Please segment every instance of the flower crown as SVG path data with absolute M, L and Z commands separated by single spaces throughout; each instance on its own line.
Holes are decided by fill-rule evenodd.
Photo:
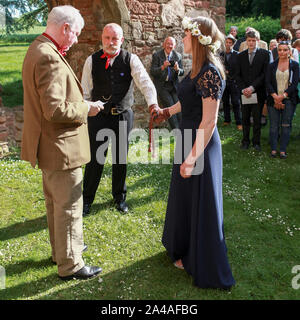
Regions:
M 212 44 L 212 40 L 211 36 L 206 36 L 202 34 L 198 27 L 198 23 L 195 21 L 196 22 L 192 22 L 192 18 L 188 17 L 184 17 L 182 21 L 182 25 L 184 29 L 189 29 L 191 32 L 192 36 L 194 36 L 198 37 L 198 39 L 199 43 L 205 46 L 208 46 L 213 53 L 215 54 L 218 50 L 219 49 L 221 44 L 219 40 L 218 40 L 213 43 Z

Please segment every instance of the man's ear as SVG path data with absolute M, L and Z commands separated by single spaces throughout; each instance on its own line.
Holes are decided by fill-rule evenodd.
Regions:
M 69 23 L 66 23 L 66 22 L 62 25 L 61 30 L 62 34 L 65 35 L 70 27 Z

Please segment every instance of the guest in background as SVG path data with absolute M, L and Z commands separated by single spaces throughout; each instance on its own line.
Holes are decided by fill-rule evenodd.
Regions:
M 276 35 L 276 39 L 277 43 L 285 41 L 288 41 L 291 45 L 292 40 L 292 36 L 291 32 L 287 29 L 280 29 Z M 278 54 L 277 47 L 272 50 L 272 53 L 270 63 L 271 63 L 277 59 L 278 58 Z M 297 50 L 293 50 L 291 58 L 292 58 L 296 61 L 298 61 L 298 52 Z
M 184 71 L 182 65 L 182 58 L 181 54 L 175 51 L 176 43 L 175 39 L 172 37 L 167 37 L 164 41 L 162 49 L 153 54 L 151 68 L 150 72 L 153 78 L 153 81 L 157 91 L 158 96 L 164 109 L 174 104 L 178 101 L 177 90 L 178 81 L 178 77 L 183 75 Z M 172 116 L 168 121 L 171 129 L 178 128 L 181 121 L 181 113 Z
M 258 48 L 262 48 L 263 49 L 268 50 L 268 46 L 267 42 L 264 41 L 260 39 L 260 32 L 255 29 L 251 27 L 248 27 L 246 31 L 246 32 L 255 30 L 258 36 L 258 40 L 257 44 Z M 245 42 L 241 43 L 239 50 L 239 52 L 241 52 L 247 49 L 248 49 L 247 41 L 243 41 Z
M 298 94 L 297 87 L 299 79 L 299 64 L 290 57 L 291 48 L 288 41 L 278 43 L 278 59 L 276 60 L 268 66 L 266 81 L 268 96 L 268 110 L 270 122 L 270 133 L 271 157 L 277 157 L 277 144 L 280 136 L 280 158 L 283 159 L 287 158 L 286 150 L 288 145 L 292 126 L 292 121 L 295 109 L 298 99 Z
M 295 34 L 295 38 L 293 39 L 293 43 L 294 42 L 299 39 L 300 41 L 300 29 L 298 30 L 296 30 Z
M 238 28 L 235 26 L 231 26 L 230 29 L 229 34 L 231 34 L 236 40 L 237 38 L 238 32 Z
M 246 37 L 244 36 L 240 38 L 237 37 L 238 29 L 237 27 L 233 26 L 232 26 L 229 33 L 233 35 L 237 40 L 234 45 L 233 50 L 237 51 L 238 53 L 239 51 L 239 50 L 241 43 L 245 41 L 246 39 Z M 248 26 L 247 28 L 249 28 Z M 236 33 L 236 35 L 234 34 Z M 235 31 L 236 29 L 236 32 Z
M 299 34 L 299 39 L 298 39 L 293 43 L 293 47 L 298 51 L 298 62 L 300 66 L 300 30 L 297 30 Z M 299 77 L 298 90 L 299 102 L 300 104 L 300 79 Z
M 273 62 L 274 60 L 272 50 L 276 48 L 277 48 L 277 44 L 278 44 L 276 39 L 271 39 L 269 45 L 270 59 L 272 59 Z
M 243 96 L 244 102 L 242 102 L 242 115 L 243 137 L 241 147 L 243 149 L 248 149 L 250 144 L 250 117 L 253 116 L 253 136 L 252 140 L 253 146 L 257 151 L 261 151 L 260 143 L 261 125 L 261 116 L 266 97 L 265 82 L 265 76 L 268 64 L 269 64 L 269 52 L 264 49 L 258 48 L 259 35 L 255 29 L 246 33 L 246 38 L 248 49 L 240 53 L 237 57 L 237 67 L 235 75 L 238 87 Z M 248 103 L 247 99 L 251 98 L 253 94 L 254 100 Z
M 226 87 L 222 99 L 223 103 L 224 119 L 224 125 L 228 125 L 231 123 L 230 100 L 232 104 L 236 125 L 238 130 L 242 130 L 241 120 L 240 99 L 240 95 L 234 77 L 237 60 L 238 51 L 233 50 L 233 46 L 237 40 L 230 34 L 225 38 L 225 48 L 226 50 L 220 53 L 224 63 L 226 75 Z

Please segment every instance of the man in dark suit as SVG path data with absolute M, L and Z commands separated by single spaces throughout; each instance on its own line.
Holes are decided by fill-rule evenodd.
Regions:
M 256 30 L 252 30 L 246 33 L 246 38 L 248 49 L 243 51 L 237 56 L 236 73 L 235 75 L 238 87 L 242 95 L 242 114 L 243 136 L 241 147 L 243 149 L 248 149 L 250 144 L 250 117 L 253 116 L 253 135 L 252 142 L 254 147 L 257 151 L 261 151 L 260 143 L 261 123 L 261 116 L 264 103 L 266 98 L 265 77 L 267 68 L 270 60 L 268 51 L 264 49 L 258 48 L 257 44 L 259 39 L 259 36 Z
M 231 121 L 230 104 L 230 98 L 233 108 L 234 115 L 237 127 L 238 130 L 242 130 L 240 110 L 240 97 L 239 93 L 234 76 L 237 58 L 238 52 L 233 50 L 233 46 L 237 40 L 230 34 L 225 38 L 225 48 L 226 50 L 220 53 L 225 66 L 226 74 L 226 87 L 222 99 L 223 103 L 224 119 L 224 125 L 229 125 Z
M 175 39 L 172 37 L 167 37 L 163 44 L 163 48 L 157 52 L 153 54 L 150 74 L 153 76 L 153 81 L 157 91 L 159 97 L 163 107 L 164 108 L 169 107 L 178 102 L 177 90 L 178 80 L 178 76 L 182 76 L 184 72 L 182 65 L 182 59 L 181 54 L 175 51 L 176 43 Z M 172 129 L 178 128 L 181 120 L 181 113 L 177 113 L 168 120 L 169 124 Z

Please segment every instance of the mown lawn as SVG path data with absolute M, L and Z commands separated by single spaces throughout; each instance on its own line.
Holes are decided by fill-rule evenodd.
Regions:
M 45 27 L 38 26 L 30 30 L 30 33 L 22 32 L 15 34 L 10 35 L 0 34 L 0 83 L 3 88 L 2 99 L 3 97 L 3 104 L 7 107 L 13 107 L 18 105 L 22 105 L 23 101 L 23 93 L 21 76 L 22 70 L 22 64 L 29 45 L 35 38 L 37 36 L 44 31 Z
M 192 278 L 183 271 L 174 268 L 161 243 L 161 238 L 169 186 L 171 168 L 171 164 L 129 164 L 127 183 L 130 212 L 126 215 L 120 214 L 113 206 L 111 191 L 111 164 L 106 164 L 104 173 L 91 214 L 84 218 L 84 236 L 88 249 L 83 258 L 87 264 L 101 265 L 103 269 L 101 276 L 87 281 L 74 280 L 64 283 L 58 278 L 56 266 L 50 263 L 50 251 L 40 171 L 33 169 L 16 155 L 0 160 L 0 265 L 4 266 L 7 274 L 5 290 L 0 290 L 0 299 L 79 299 L 98 300 L 177 299 L 181 300 L 190 299 L 204 300 L 208 299 L 227 300 L 238 299 L 253 300 L 286 299 L 295 300 L 300 298 L 300 291 L 292 288 L 292 268 L 296 265 L 300 265 L 300 218 L 299 214 L 300 202 L 300 140 L 295 138 L 300 132 L 300 114 L 296 114 L 287 160 L 273 159 L 269 158 L 269 149 L 267 135 L 268 127 L 263 127 L 262 142 L 263 151 L 259 154 L 252 149 L 245 151 L 239 149 L 241 134 L 234 126 L 222 128 L 221 121 L 219 130 L 223 145 L 224 177 L 223 191 L 224 197 L 224 219 L 229 258 L 237 285 L 229 291 L 199 289 L 193 286 Z M 147 143 L 142 140 L 131 145 L 129 160 L 133 162 L 138 158 L 146 158 Z M 167 154 L 167 147 L 163 147 L 163 152 Z M 144 150 L 141 154 L 137 150 Z

